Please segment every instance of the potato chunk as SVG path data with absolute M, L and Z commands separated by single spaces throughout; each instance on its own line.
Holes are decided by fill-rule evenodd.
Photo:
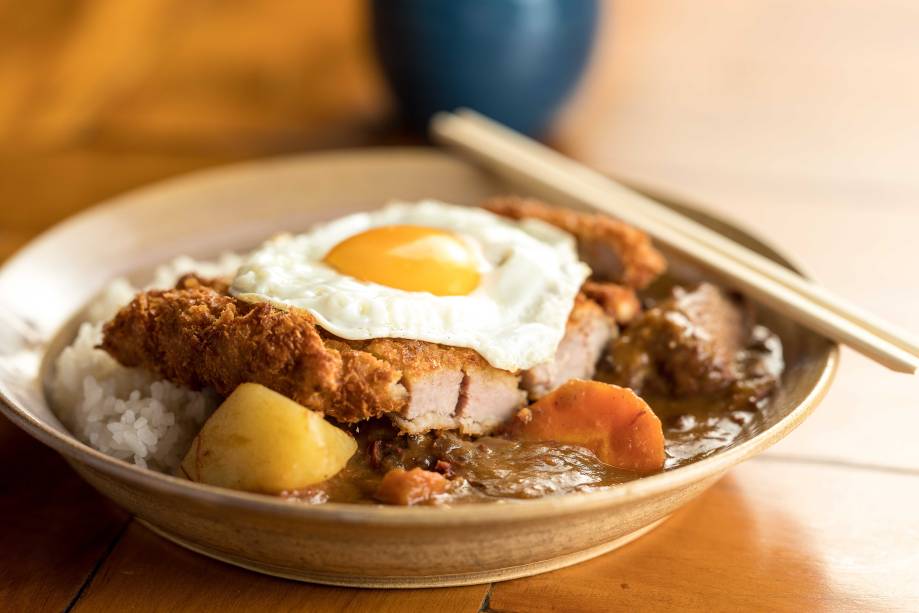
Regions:
M 520 411 L 508 429 L 518 440 L 553 441 L 582 446 L 594 452 L 600 460 L 612 466 L 646 475 L 662 470 L 665 458 L 664 439 L 661 422 L 646 403 L 630 389 L 595 381 L 570 380 L 529 407 Z
M 293 490 L 326 480 L 341 470 L 357 449 L 357 444 L 350 434 L 326 421 L 321 415 L 259 384 L 246 383 L 238 386 L 205 423 L 182 462 L 182 468 L 191 480 L 233 489 L 274 494 L 287 490 Z

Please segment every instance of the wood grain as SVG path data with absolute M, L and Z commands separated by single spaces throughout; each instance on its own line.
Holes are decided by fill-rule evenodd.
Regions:
M 490 598 L 490 609 L 496 612 L 631 611 L 659 608 L 684 611 L 907 611 L 919 601 L 919 584 L 915 580 L 919 557 L 914 517 L 905 510 L 919 504 L 919 473 L 866 473 L 844 467 L 754 460 L 735 469 L 710 492 L 681 511 L 659 529 L 613 554 L 549 574 L 496 584 Z
M 105 499 L 77 477 L 57 454 L 36 442 L 5 419 L 0 420 L 0 561 L 0 609 L 11 611 L 63 610 L 73 600 L 98 563 L 117 540 L 129 519 L 126 513 Z
M 135 522 L 130 528 L 87 589 L 74 610 L 78 612 L 110 611 L 114 612 L 195 610 L 200 611 L 255 610 L 273 611 L 277 610 L 326 612 L 365 611 L 393 612 L 425 610 L 441 613 L 478 611 L 488 589 L 487 585 L 431 590 L 360 590 L 310 585 L 256 574 L 202 557 L 163 540 Z

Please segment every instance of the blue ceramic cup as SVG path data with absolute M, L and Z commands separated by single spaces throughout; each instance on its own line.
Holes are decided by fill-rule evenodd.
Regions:
M 411 124 L 423 128 L 436 111 L 470 107 L 524 133 L 538 136 L 545 130 L 554 114 L 577 83 L 589 57 L 595 34 L 599 9 L 597 0 L 373 0 L 373 34 L 381 65 L 405 117 Z

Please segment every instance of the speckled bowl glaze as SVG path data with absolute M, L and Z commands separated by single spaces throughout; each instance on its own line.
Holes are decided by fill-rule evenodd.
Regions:
M 204 554 L 257 571 L 312 582 L 363 587 L 425 587 L 469 584 L 514 578 L 555 569 L 607 552 L 643 534 L 704 490 L 736 464 L 768 448 L 804 420 L 827 390 L 838 360 L 836 346 L 766 310 L 761 315 L 785 342 L 788 368 L 776 400 L 753 431 L 733 445 L 693 464 L 601 491 L 517 502 L 459 506 L 452 508 L 402 508 L 341 504 L 309 505 L 202 485 L 142 469 L 104 455 L 76 440 L 58 421 L 47 402 L 44 384 L 55 355 L 72 339 L 82 308 L 113 276 L 127 274 L 140 278 L 155 265 L 177 254 L 207 257 L 222 250 L 249 248 L 273 232 L 302 230 L 315 221 L 381 205 L 390 199 L 435 198 L 472 205 L 488 195 L 518 190 L 447 154 L 427 149 L 381 149 L 305 156 L 257 162 L 192 175 L 122 196 L 68 220 L 37 238 L 0 268 L 0 392 L 4 414 L 37 439 L 59 452 L 88 482 L 165 537 Z M 740 230 L 683 207 L 677 207 L 769 256 L 788 263 L 770 248 Z

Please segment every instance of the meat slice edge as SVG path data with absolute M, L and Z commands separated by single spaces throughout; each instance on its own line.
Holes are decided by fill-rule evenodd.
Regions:
M 611 340 L 617 333 L 616 323 L 599 305 L 582 294 L 578 296 L 567 325 L 565 334 L 552 361 L 532 368 L 522 373 L 521 384 L 531 400 L 539 399 L 570 379 L 591 379 L 595 373 L 597 365 Z
M 419 433 L 434 429 L 453 429 L 459 427 L 454 412 L 459 401 L 461 384 L 464 377 L 463 368 L 465 363 L 483 360 L 473 350 L 443 346 L 422 341 L 384 338 L 367 341 L 350 341 L 370 353 L 392 364 L 402 372 L 402 382 L 410 394 L 404 410 L 389 416 L 402 430 L 411 433 Z
M 520 377 L 516 374 L 501 370 L 473 365 L 468 365 L 464 371 L 460 400 L 456 408 L 456 416 L 460 431 L 466 434 L 479 435 L 488 433 L 507 421 L 526 402 L 526 393 L 520 389 Z

